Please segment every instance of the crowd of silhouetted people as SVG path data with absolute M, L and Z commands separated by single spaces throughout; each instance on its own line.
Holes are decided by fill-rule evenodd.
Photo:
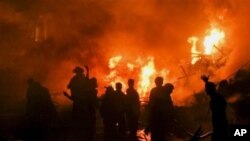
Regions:
M 133 79 L 128 79 L 128 87 L 125 93 L 122 90 L 122 85 L 119 81 L 115 85 L 115 89 L 111 86 L 106 87 L 105 93 L 101 98 L 100 103 L 97 97 L 97 78 L 89 78 L 89 68 L 85 65 L 85 69 L 81 67 L 77 67 L 73 70 L 74 76 L 71 78 L 67 87 L 70 91 L 70 93 L 64 92 L 64 96 L 72 101 L 72 114 L 70 127 L 74 137 L 70 140 L 79 141 L 95 141 L 96 125 L 96 112 L 99 111 L 103 120 L 103 141 L 138 141 L 137 132 L 139 125 L 138 123 L 140 114 L 140 104 L 139 95 L 134 86 L 135 82 Z M 27 120 L 27 124 L 29 131 L 29 135 L 24 139 L 30 141 L 43 141 L 45 136 L 53 126 L 60 124 L 60 119 L 56 111 L 56 109 L 51 99 L 49 91 L 38 82 L 31 78 L 28 81 L 26 114 Z M 145 134 L 151 133 L 151 141 L 170 141 L 170 135 L 174 122 L 175 117 L 174 106 L 171 97 L 174 88 L 173 84 L 169 83 L 163 84 L 163 77 L 155 77 L 155 87 L 150 92 L 148 107 L 148 116 L 147 125 L 145 128 Z M 212 121 L 213 133 L 211 139 L 213 141 L 227 141 L 229 136 L 228 133 L 228 123 L 226 115 L 226 102 L 222 95 L 217 92 L 215 84 L 209 81 L 209 77 L 203 76 L 202 79 L 205 84 L 205 91 L 210 97 L 210 108 L 212 115 Z M 190 140 L 192 141 L 199 140 L 198 134 Z

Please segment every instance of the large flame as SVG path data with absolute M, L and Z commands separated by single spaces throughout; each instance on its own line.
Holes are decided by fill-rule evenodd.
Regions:
M 214 28 L 209 31 L 209 35 L 208 35 L 204 38 L 204 42 L 203 43 L 205 48 L 204 53 L 206 55 L 210 55 L 214 53 L 215 53 L 215 52 L 214 48 L 218 46 L 219 44 L 223 42 L 225 35 L 223 31 L 217 28 Z
M 115 87 L 115 83 L 119 82 L 122 83 L 124 89 L 128 88 L 127 87 L 127 80 L 128 78 L 132 78 L 136 80 L 137 82 L 135 87 L 140 95 L 140 97 L 146 97 L 152 87 L 154 87 L 154 78 L 158 75 L 159 75 L 166 78 L 169 72 L 166 68 L 158 71 L 156 70 L 154 61 L 154 57 L 141 58 L 139 57 L 133 61 L 130 62 L 123 60 L 124 56 L 114 56 L 109 59 L 109 67 L 110 71 L 108 75 L 105 77 L 105 81 L 112 86 Z
M 141 68 L 140 79 L 138 83 L 139 87 L 138 89 L 139 93 L 141 93 L 142 96 L 146 96 L 144 95 L 148 92 L 151 85 L 152 80 L 154 75 L 156 71 L 155 69 L 154 60 L 153 58 L 149 58 L 149 59 L 146 65 Z
M 191 50 L 191 64 L 194 64 L 201 59 L 201 55 L 211 55 L 216 54 L 219 49 L 220 51 L 220 45 L 224 42 L 225 34 L 221 29 L 214 27 L 209 30 L 207 35 L 204 37 L 203 46 L 203 51 L 198 51 L 197 48 L 197 43 L 199 39 L 198 37 L 193 36 L 189 38 L 188 39 L 188 43 L 190 43 L 192 45 Z

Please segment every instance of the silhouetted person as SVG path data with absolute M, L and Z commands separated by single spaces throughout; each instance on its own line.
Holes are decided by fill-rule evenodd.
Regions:
M 73 101 L 73 105 L 72 114 L 74 120 L 80 120 L 85 112 L 86 112 L 86 96 L 87 98 L 86 93 L 88 92 L 87 89 L 88 80 L 86 76 L 84 75 L 83 70 L 81 67 L 76 67 L 73 71 L 75 74 L 71 79 L 67 87 L 69 88 L 71 92 L 71 96 L 67 95 L 65 95 Z
M 208 81 L 204 81 L 205 83 L 205 90 L 208 96 L 209 94 L 210 98 L 210 109 L 212 113 L 212 122 L 213 132 L 211 140 L 214 141 L 227 141 L 229 136 L 228 121 L 226 115 L 226 108 L 227 104 L 223 96 L 216 91 L 216 85 L 213 83 Z
M 155 80 L 156 87 L 151 90 L 149 100 L 149 110 L 148 125 L 145 131 L 146 135 L 149 132 L 151 132 L 151 140 L 154 141 L 165 141 L 166 131 L 165 121 L 166 119 L 166 108 L 162 105 L 166 105 L 165 104 L 164 102 L 167 100 L 164 100 L 165 90 L 163 86 L 163 78 L 161 77 L 157 77 Z
M 227 80 L 224 80 L 220 81 L 218 88 L 218 91 L 221 95 L 222 93 L 225 98 L 230 96 L 231 94 L 231 90 L 230 92 L 231 89 L 229 84 Z
M 140 110 L 140 106 L 139 95 L 135 88 L 134 87 L 134 81 L 133 79 L 129 79 L 128 82 L 128 88 L 126 92 L 126 105 L 127 103 L 126 109 L 127 107 L 126 113 L 128 121 L 129 131 L 129 139 L 132 141 L 137 141 L 137 135 L 138 123 Z
M 116 122 L 117 124 L 116 119 L 116 101 L 115 103 L 116 98 L 115 91 L 114 91 L 113 87 L 109 86 L 111 87 L 107 87 L 104 95 L 102 101 L 100 109 L 101 114 L 103 119 L 104 127 L 104 141 L 117 141 L 117 137 Z
M 86 129 L 87 127 L 86 134 L 86 141 L 92 141 L 94 140 L 96 124 L 96 116 L 97 100 L 97 82 L 96 78 L 91 78 L 89 81 L 89 90 L 87 100 L 87 107 L 86 124 Z
M 118 82 L 117 84 L 116 82 L 116 88 L 115 93 L 116 97 L 115 101 L 116 105 L 116 118 L 118 129 L 118 136 L 119 140 L 123 140 L 125 138 L 126 132 L 125 114 L 126 110 L 126 99 L 125 95 L 122 91 L 122 84 Z
M 66 97 L 67 97 L 73 101 L 72 114 L 73 134 L 75 134 L 74 136 L 75 140 L 83 140 L 88 141 L 90 137 L 89 132 L 90 121 L 89 120 L 91 119 L 89 106 L 91 94 L 91 88 L 88 76 L 88 71 L 88 67 L 86 66 L 84 67 L 87 69 L 87 73 L 85 76 L 84 74 L 84 70 L 80 67 L 76 67 L 73 71 L 75 74 L 71 79 L 68 85 L 68 89 L 70 89 L 71 93 L 71 95 L 64 93 Z
M 28 80 L 28 86 L 26 98 L 27 98 L 26 113 L 26 117 L 27 117 L 29 136 L 28 134 L 27 140 L 35 140 L 39 141 L 40 140 L 44 140 L 44 139 L 49 128 L 51 128 L 55 122 L 57 122 L 58 119 L 56 110 L 50 96 L 50 94 L 47 88 L 43 87 L 42 85 L 31 78 L 29 79 Z
M 162 104 L 163 111 L 164 109 L 163 113 L 165 120 L 166 132 L 168 133 L 173 132 L 173 128 L 174 124 L 173 125 L 174 115 L 174 107 L 171 97 L 172 91 L 174 90 L 174 86 L 170 83 L 168 83 L 164 85 L 164 94 L 162 96 L 163 106 Z

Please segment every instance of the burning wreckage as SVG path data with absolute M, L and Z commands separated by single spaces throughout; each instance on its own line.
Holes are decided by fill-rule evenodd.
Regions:
M 137 89 L 138 89 L 142 103 L 147 101 L 149 94 L 150 89 L 153 87 L 152 83 L 154 78 L 158 75 L 163 76 L 166 80 L 176 84 L 183 88 L 188 82 L 190 84 L 189 77 L 195 76 L 196 77 L 205 74 L 211 77 L 216 77 L 216 72 L 225 66 L 228 58 L 231 52 L 232 51 L 224 46 L 225 39 L 225 35 L 224 31 L 215 27 L 210 28 L 201 43 L 199 38 L 195 36 L 190 37 L 187 41 L 191 44 L 190 54 L 190 61 L 184 63 L 180 65 L 180 69 L 183 75 L 183 76 L 173 78 L 169 78 L 170 70 L 165 68 L 157 71 L 154 60 L 152 56 L 145 59 L 141 58 L 137 58 L 134 62 L 127 62 L 122 55 L 111 57 L 109 63 L 110 73 L 106 77 L 106 81 L 110 83 L 113 87 L 116 82 L 122 82 L 125 87 L 126 85 L 126 81 L 122 76 L 131 76 L 138 79 Z M 222 80 L 217 82 L 217 86 L 218 90 L 227 100 L 230 105 L 234 110 L 236 118 L 234 122 L 249 122 L 248 120 L 250 116 L 247 111 L 248 108 L 241 108 L 244 107 L 250 107 L 249 98 L 250 100 L 250 90 L 248 86 L 248 82 L 250 81 L 250 75 L 248 67 L 250 61 L 248 61 L 243 64 L 236 70 Z M 185 133 L 190 136 L 193 140 L 197 141 L 206 138 L 212 134 L 212 131 L 207 132 L 202 135 L 201 127 L 196 130 L 195 135 L 184 129 L 185 127 L 181 126 Z M 144 134 L 144 130 L 139 130 L 137 134 L 143 140 L 150 140 L 150 137 Z M 177 101 L 174 105 L 181 106 L 182 104 Z M 125 69 L 129 70 L 127 72 L 121 71 Z M 184 81 L 184 83 L 180 83 L 177 81 Z M 199 89 L 198 94 L 203 90 Z
M 232 110 L 230 114 L 232 118 L 230 123 L 249 123 L 250 116 L 248 110 L 250 106 L 250 90 L 249 85 L 250 79 L 249 60 L 242 61 L 242 64 L 228 75 L 224 76 L 220 76 L 220 72 L 227 64 L 232 51 L 227 45 L 227 34 L 226 30 L 217 25 L 212 25 L 203 35 L 195 36 L 191 36 L 187 38 L 186 47 L 189 58 L 181 59 L 178 64 L 174 64 L 174 68 L 170 65 L 167 66 L 168 62 L 159 62 L 156 52 L 149 55 L 141 55 L 140 53 L 133 55 L 132 50 L 130 55 L 130 50 L 124 50 L 128 52 L 127 56 L 122 53 L 105 54 L 104 57 L 108 56 L 108 73 L 97 73 L 103 65 L 98 66 L 91 62 L 89 63 L 91 68 L 98 70 L 93 73 L 99 80 L 98 94 L 102 94 L 102 87 L 109 85 L 115 86 L 115 82 L 121 82 L 125 90 L 127 87 L 127 78 L 134 78 L 136 81 L 136 88 L 139 92 L 142 103 L 147 103 L 148 101 L 149 92 L 154 86 L 154 78 L 158 76 L 163 76 L 165 81 L 175 84 L 175 89 L 173 93 L 172 98 L 174 105 L 180 108 L 202 103 L 199 100 L 195 99 L 196 94 L 203 93 L 203 86 L 200 81 L 200 76 L 204 74 L 209 75 L 212 80 L 218 83 L 218 90 L 224 95 Z M 48 17 L 44 16 L 39 16 L 38 20 L 35 24 L 35 28 L 32 32 L 32 38 L 37 45 L 43 44 L 41 48 L 32 48 L 33 52 L 28 49 L 25 51 L 21 51 L 20 56 L 31 55 L 36 56 L 34 60 L 30 59 L 25 60 L 22 62 L 29 62 L 26 64 L 35 67 L 25 73 L 20 73 L 20 81 L 24 77 L 33 73 L 40 77 L 46 76 L 42 80 L 46 85 L 51 84 L 50 87 L 59 87 L 61 91 L 62 86 L 66 86 L 63 83 L 57 84 L 58 80 L 62 78 L 67 82 L 70 75 L 64 75 L 65 72 L 71 72 L 66 69 L 64 71 L 65 65 L 69 68 L 85 59 L 93 61 L 89 58 L 91 57 L 96 56 L 101 58 L 99 53 L 93 53 L 97 50 L 92 51 L 91 55 L 87 55 L 86 50 L 92 50 L 89 48 L 84 48 L 85 45 L 92 46 L 95 41 L 100 38 L 100 34 L 107 31 L 102 29 L 103 28 L 102 21 L 109 20 L 101 17 L 110 16 L 98 13 L 95 9 L 101 8 L 97 6 L 91 9 L 97 13 L 97 17 L 100 16 L 100 19 L 92 20 L 92 17 L 86 18 L 89 15 L 81 14 L 82 7 L 80 12 L 74 12 L 68 15 L 64 11 L 65 20 L 67 16 L 77 15 L 73 19 L 80 19 L 79 17 L 85 16 L 86 20 L 83 22 L 80 20 L 75 23 L 74 20 L 70 20 L 66 22 L 70 28 L 65 37 L 63 37 L 63 33 L 58 31 L 65 27 L 63 18 L 59 20 L 50 13 Z M 62 64 L 58 67 L 63 71 L 54 75 L 54 71 L 48 71 L 55 69 L 49 62 L 44 68 L 36 67 L 40 63 L 44 64 L 44 58 L 48 59 L 50 55 L 55 64 Z M 62 53 L 66 54 L 66 58 L 78 51 L 83 53 L 78 56 L 81 56 L 78 61 L 73 60 L 65 61 L 59 54 L 55 60 L 53 55 Z M 199 128 L 195 134 L 185 131 L 188 135 L 193 137 L 197 140 L 208 136 L 212 133 L 210 132 L 201 135 L 201 128 Z M 52 92 L 52 96 L 58 105 L 66 105 L 64 100 L 61 95 L 57 95 Z M 218 7 L 218 11 L 226 12 L 230 7 L 222 5 Z M 15 13 L 16 20 L 5 18 L 11 22 L 20 20 L 22 13 L 20 15 Z M 139 130 L 137 134 L 147 141 L 147 139 L 142 130 Z M 97 37 L 91 31 L 95 29 L 101 30 Z M 58 28 L 56 28 L 56 22 L 49 23 L 54 20 L 63 25 Z M 56 46 L 52 50 L 48 51 L 47 49 L 52 46 Z M 3 72 L 7 75 L 2 78 L 8 78 L 9 72 Z M 47 74 L 41 71 L 43 69 L 47 70 L 49 73 Z M 62 49 L 58 48 L 62 46 L 70 46 Z M 57 58 L 62 63 L 55 63 Z M 1 84 L 8 84 L 3 79 Z M 49 36 L 54 36 L 55 41 L 53 43 L 53 39 Z M 118 12 L 119 17 L 125 17 Z M 108 35 L 104 34 L 104 41 Z M 122 44 L 119 40 L 118 36 L 118 45 Z M 83 33 L 78 33 L 81 28 Z M 5 95 L 10 95 L 6 90 Z M 189 127 L 194 125 L 197 123 L 192 123 Z M 0 102 L 6 103 L 5 99 Z M 183 113 L 182 117 L 188 116 Z M 120 32 L 121 27 L 117 26 Z M 116 34 L 111 34 L 111 36 L 116 36 Z M 110 45 L 105 44 L 105 48 Z M 19 52 L 18 47 L 15 52 Z M 101 13 L 106 11 L 102 9 Z M 126 32 L 123 35 L 128 36 Z M 83 38 L 77 37 L 79 36 L 84 36 Z M 22 27 L 19 32 L 23 31 Z M 4 36 L 9 34 L 3 33 Z M 45 44 L 50 41 L 49 45 Z M 29 36 L 27 40 L 31 40 Z M 82 56 L 86 55 L 86 59 Z M 7 60 L 3 56 L 3 60 Z M 49 31 L 49 30 L 54 28 L 54 30 Z M 52 77 L 51 72 L 53 72 L 53 77 Z M 100 27 L 98 22 L 102 25 Z M 74 48 L 81 48 L 79 50 Z M 75 50 L 71 52 L 68 50 Z M 53 53 L 57 51 L 60 53 Z M 60 91 L 57 89 L 53 91 Z M 59 14 L 61 12 L 53 14 Z M 68 51 L 70 53 L 64 53 Z M 86 45 L 84 40 L 86 40 Z M 67 51 L 62 51 L 64 49 Z M 27 60 L 32 60 L 31 62 Z M 22 65 L 26 63 L 21 63 Z
M 188 38 L 187 42 L 191 45 L 190 50 L 190 58 L 180 62 L 177 69 L 169 69 L 165 67 L 161 69 L 157 69 L 155 60 L 154 56 L 142 57 L 138 57 L 133 60 L 129 60 L 124 56 L 120 55 L 114 56 L 109 59 L 109 73 L 104 80 L 106 84 L 110 84 L 114 86 L 116 82 L 121 82 L 126 89 L 126 77 L 128 76 L 134 78 L 138 80 L 137 87 L 139 93 L 142 100 L 146 100 L 149 94 L 150 89 L 154 87 L 153 81 L 156 76 L 163 76 L 166 81 L 178 85 L 185 90 L 185 85 L 190 82 L 189 78 L 194 76 L 199 78 L 203 74 L 209 75 L 211 78 L 216 76 L 217 69 L 218 70 L 226 65 L 226 62 L 230 54 L 231 50 L 224 46 L 225 38 L 226 35 L 222 29 L 215 27 L 211 27 L 206 33 L 204 39 L 193 36 Z M 195 92 L 200 92 L 201 88 L 197 89 L 189 90 L 192 94 L 195 90 Z M 172 73 L 177 70 L 182 73 Z M 181 102 L 176 104 L 177 105 L 182 105 Z M 233 74 L 224 79 L 227 79 L 233 75 Z M 183 97 L 186 101 L 188 97 Z

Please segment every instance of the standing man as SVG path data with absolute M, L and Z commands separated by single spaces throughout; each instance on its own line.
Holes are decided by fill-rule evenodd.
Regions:
M 64 93 L 66 97 L 67 97 L 73 101 L 72 116 L 73 132 L 73 136 L 74 140 L 80 140 L 84 139 L 84 141 L 88 141 L 89 139 L 89 134 L 87 134 L 89 122 L 89 112 L 88 105 L 90 92 L 90 88 L 88 76 L 88 69 L 86 66 L 87 72 L 87 73 L 85 76 L 83 70 L 81 67 L 77 66 L 73 71 L 75 74 L 71 79 L 68 85 L 68 89 L 70 89 L 71 93 L 71 95 Z
M 140 110 L 140 106 L 139 95 L 135 88 L 134 87 L 134 81 L 133 79 L 129 79 L 128 82 L 128 88 L 126 92 L 127 95 L 126 96 L 127 109 L 126 113 L 128 121 L 129 131 L 129 137 L 130 141 L 137 141 L 137 135 L 138 123 Z
M 106 87 L 106 90 L 104 95 L 103 96 L 102 102 L 100 108 L 100 112 L 103 119 L 104 127 L 104 141 L 115 141 L 119 140 L 117 138 L 116 121 L 116 100 L 115 102 L 116 98 L 115 92 L 112 86 L 108 86 L 110 87 Z
M 87 98 L 87 107 L 86 124 L 86 140 L 89 141 L 94 141 L 95 137 L 96 127 L 96 110 L 98 106 L 97 95 L 98 91 L 97 90 L 98 85 L 97 83 L 97 79 L 94 77 L 89 79 Z
M 207 95 L 209 95 L 210 99 L 210 109 L 212 113 L 212 122 L 213 132 L 212 136 L 211 141 L 228 141 L 229 136 L 228 121 L 226 115 L 226 108 L 227 104 L 223 96 L 216 91 L 216 85 L 213 83 L 208 81 L 208 77 L 202 76 L 202 78 L 205 83 L 205 90 Z
M 67 95 L 65 92 L 65 96 L 72 100 L 73 102 L 73 106 L 72 113 L 73 119 L 78 120 L 82 119 L 81 118 L 81 117 L 86 110 L 86 95 L 87 89 L 88 79 L 84 74 L 84 72 L 82 68 L 78 66 L 72 71 L 76 74 L 71 78 L 71 79 L 67 87 L 71 91 L 71 95 Z
M 115 101 L 116 105 L 116 118 L 118 129 L 118 138 L 120 141 L 124 140 L 126 133 L 126 125 L 125 120 L 126 104 L 126 99 L 125 95 L 122 91 L 122 85 L 119 81 L 117 84 L 116 82 L 116 88 L 115 93 L 116 97 Z
M 165 91 L 163 85 L 163 78 L 161 77 L 157 77 L 155 80 L 156 87 L 153 88 L 150 93 L 149 104 L 149 110 L 148 125 L 145 131 L 146 134 L 148 134 L 148 132 L 151 132 L 151 140 L 154 141 L 165 141 L 165 121 L 165 117 L 163 107 L 164 101 L 162 98 L 162 97 L 165 93 Z
M 175 118 L 174 115 L 175 117 L 174 107 L 171 97 L 171 95 L 174 89 L 174 86 L 170 83 L 168 83 L 164 85 L 164 94 L 162 96 L 163 104 L 162 102 L 163 115 L 165 120 L 164 124 L 165 122 L 165 127 L 167 135 L 168 140 L 170 140 L 171 136 L 170 135 L 171 132 L 173 132 L 174 122 L 173 122 Z
M 27 98 L 26 111 L 27 120 L 29 132 L 30 134 L 29 133 L 26 140 L 31 141 L 35 140 L 40 141 L 45 140 L 46 136 L 48 133 L 48 129 L 50 128 L 58 122 L 58 115 L 56 109 L 50 96 L 49 90 L 38 82 L 31 78 L 29 78 L 28 81 L 28 86 L 26 98 Z

